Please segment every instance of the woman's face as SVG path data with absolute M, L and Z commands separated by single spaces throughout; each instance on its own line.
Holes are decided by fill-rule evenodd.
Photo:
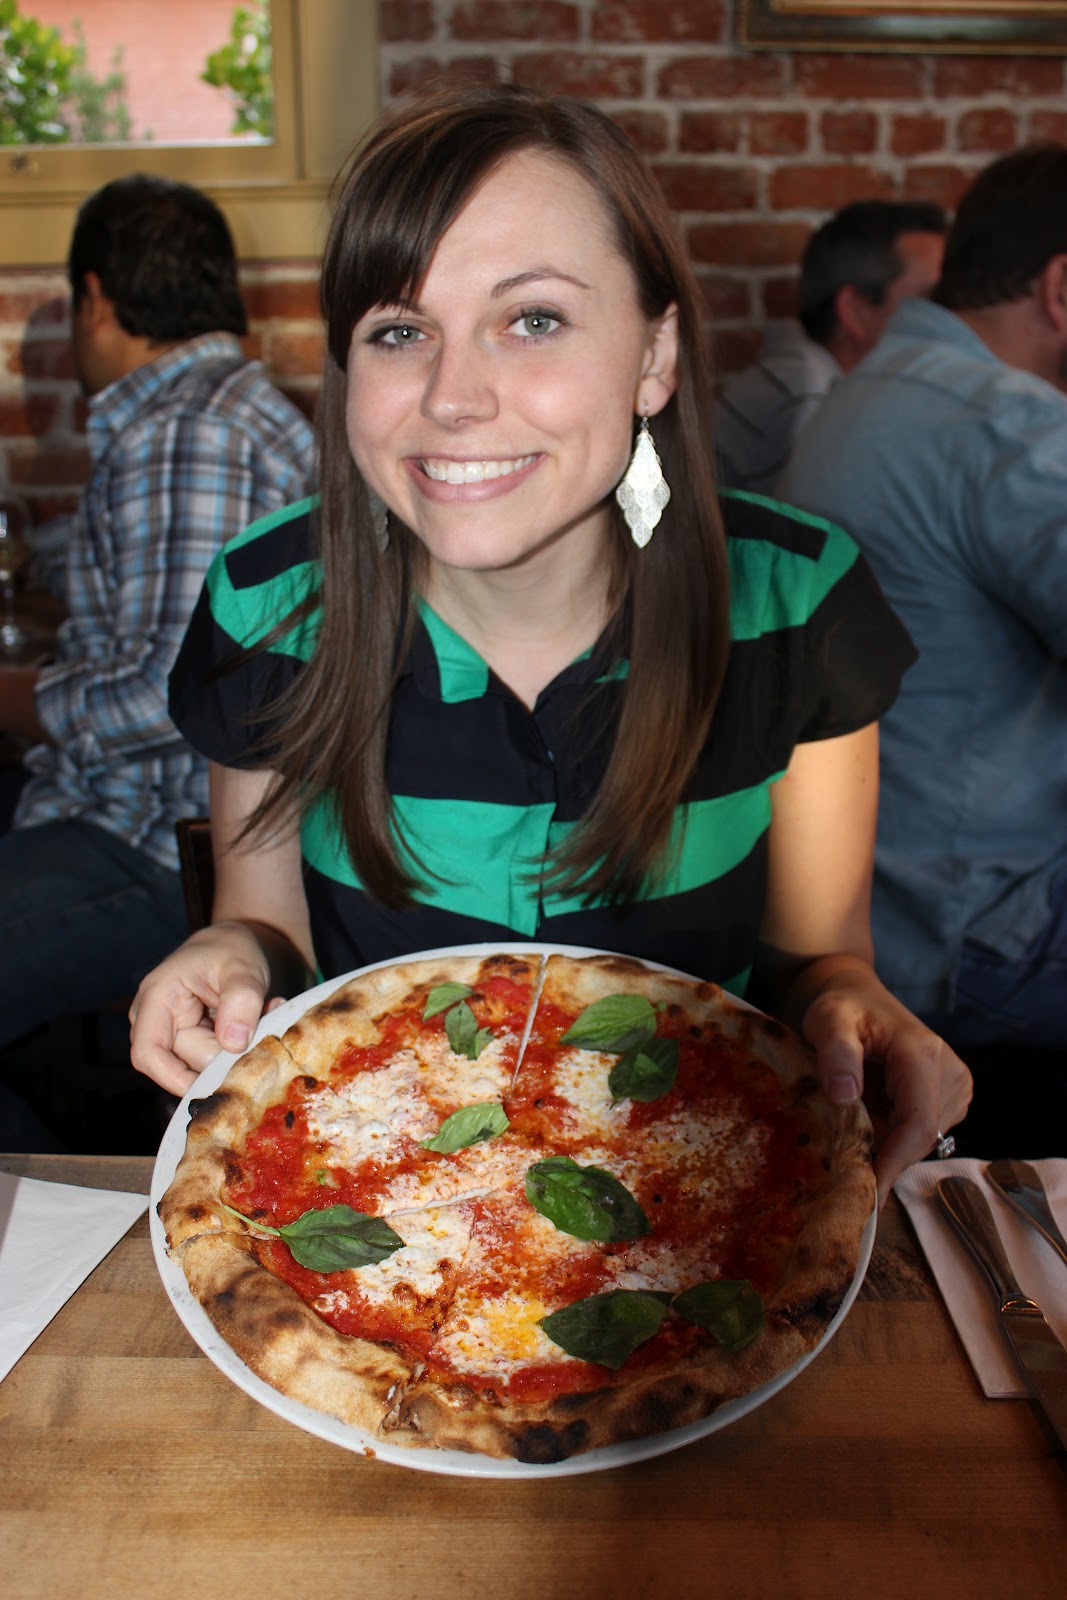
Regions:
M 636 411 L 658 412 L 674 388 L 675 314 L 650 323 L 639 307 L 633 271 L 617 251 L 599 196 L 568 162 L 531 150 L 507 158 L 477 190 L 439 242 L 416 305 L 375 307 L 355 326 L 348 365 L 347 430 L 354 457 L 367 482 L 425 545 L 433 561 L 458 570 L 495 571 L 521 565 L 567 536 L 562 550 L 605 538 L 610 526 L 609 497 L 627 466 Z

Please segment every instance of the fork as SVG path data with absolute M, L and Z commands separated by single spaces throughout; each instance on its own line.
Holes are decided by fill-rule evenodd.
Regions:
M 1030 1163 L 1014 1159 L 999 1159 L 987 1164 L 986 1175 L 1009 1204 L 1034 1227 L 1038 1230 L 1067 1265 L 1067 1243 L 1052 1213 L 1039 1175 Z

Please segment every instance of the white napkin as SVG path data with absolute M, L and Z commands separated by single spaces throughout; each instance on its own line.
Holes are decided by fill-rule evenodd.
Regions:
M 144 1195 L 84 1188 L 0 1173 L 0 1380 L 8 1372 L 94 1268 L 147 1208 L 148 1200 Z
M 937 1180 L 953 1174 L 974 1179 L 988 1199 L 1007 1256 L 1022 1290 L 1039 1304 L 1050 1326 L 1067 1346 L 1067 1266 L 1045 1239 L 1008 1204 L 984 1175 L 985 1163 L 972 1158 L 921 1162 L 904 1171 L 894 1190 L 907 1210 L 952 1319 L 987 1398 L 1027 1397 L 1029 1390 L 1002 1331 L 992 1285 L 937 1200 Z M 1060 1230 L 1067 1234 L 1067 1159 L 1049 1159 L 1031 1163 L 1040 1176 Z

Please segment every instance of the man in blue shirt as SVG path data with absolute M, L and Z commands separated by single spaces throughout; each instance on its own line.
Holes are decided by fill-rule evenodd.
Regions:
M 253 520 L 306 494 L 313 480 L 314 438 L 306 420 L 241 350 L 246 327 L 230 231 L 216 206 L 195 188 L 139 174 L 109 184 L 83 202 L 69 252 L 73 349 L 78 376 L 89 399 L 90 477 L 69 533 L 64 587 L 68 609 L 53 663 L 39 669 L 0 664 L 0 728 L 31 744 L 13 830 L 0 838 L 0 1046 L 63 1012 L 91 1009 L 129 992 L 187 930 L 173 823 L 207 809 L 207 765 L 181 738 L 167 714 L 167 677 L 211 559 L 224 542 Z
M 1044 1048 L 1067 1046 L 1067 215 L 1067 147 L 1053 144 L 1023 148 L 986 168 L 965 196 L 950 234 L 935 302 L 904 301 L 876 349 L 834 390 L 799 444 L 781 487 L 784 497 L 843 524 L 856 538 L 919 648 L 920 658 L 882 724 L 882 787 L 873 919 L 877 965 L 889 987 L 960 1047 L 1009 1040 Z

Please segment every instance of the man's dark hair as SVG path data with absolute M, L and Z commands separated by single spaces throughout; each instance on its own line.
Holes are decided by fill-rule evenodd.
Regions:
M 97 273 L 104 295 L 113 302 L 120 325 L 128 333 L 160 342 L 181 341 L 209 332 L 224 331 L 243 337 L 248 328 L 237 282 L 236 260 L 231 234 L 222 213 L 206 195 L 190 185 L 152 175 L 132 174 L 109 183 L 84 200 L 78 212 L 68 258 L 68 271 L 75 306 L 84 298 L 87 272 Z
M 934 298 L 948 309 L 976 309 L 1025 298 L 1034 280 L 1054 256 L 1067 254 L 1067 146 L 1054 142 L 1030 144 L 993 162 L 979 174 L 962 198 L 947 241 L 940 280 Z
M 931 202 L 901 202 L 873 200 L 855 202 L 843 208 L 811 235 L 802 258 L 799 319 L 810 338 L 825 346 L 837 328 L 835 301 L 839 290 L 849 284 L 874 306 L 883 303 L 891 283 L 905 270 L 894 245 L 902 234 L 921 232 L 947 233 L 949 223 L 944 209 Z

